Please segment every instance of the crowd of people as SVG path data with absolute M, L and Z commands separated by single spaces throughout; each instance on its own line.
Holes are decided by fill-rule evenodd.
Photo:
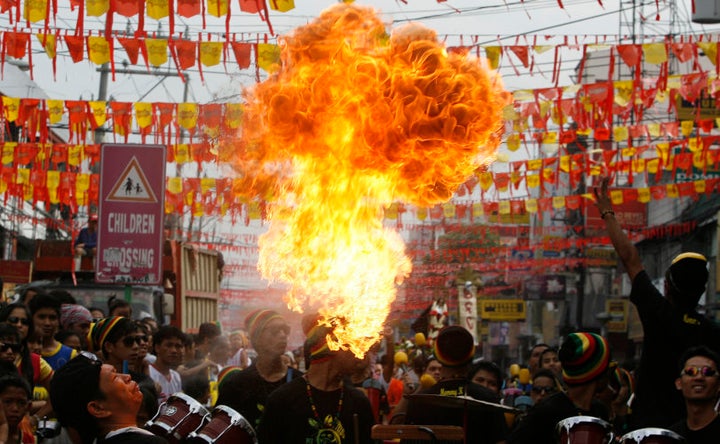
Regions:
M 720 328 L 695 310 L 708 281 L 707 260 L 700 254 L 687 252 L 678 255 L 667 270 L 664 295 L 654 288 L 635 248 L 616 222 L 605 182 L 596 192 L 597 206 L 632 285 L 630 299 L 637 308 L 645 333 L 641 358 L 636 366 L 625 368 L 614 361 L 608 340 L 595 332 L 579 331 L 526 349 L 528 359 L 503 368 L 478 356 L 472 334 L 460 326 L 445 326 L 431 342 L 419 333 L 413 341 L 393 342 L 394 332 L 388 327 L 380 341 L 360 359 L 344 349 L 332 350 L 334 327 L 343 320 L 311 314 L 303 317 L 304 346 L 288 352 L 290 325 L 280 313 L 266 308 L 247 315 L 243 330 L 224 332 L 217 323 L 204 323 L 192 334 L 149 318 L 135 320 L 129 302 L 111 297 L 107 307 L 83 307 L 68 292 L 32 287 L 0 308 L 0 443 L 51 443 L 173 443 L 193 439 L 193 433 L 163 433 L 157 418 L 171 416 L 179 409 L 166 407 L 180 399 L 197 404 L 200 417 L 196 431 L 218 412 L 243 421 L 228 421 L 227 428 L 242 423 L 243 435 L 262 444 L 285 443 L 370 443 L 373 425 L 461 425 L 468 443 L 555 443 L 562 434 L 571 444 L 574 426 L 587 422 L 599 427 L 599 433 L 621 437 L 652 428 L 692 444 L 720 442 L 718 403 L 720 392 Z

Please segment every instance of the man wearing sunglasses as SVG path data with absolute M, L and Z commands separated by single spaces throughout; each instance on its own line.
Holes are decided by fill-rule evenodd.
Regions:
M 245 325 L 252 344 L 257 353 L 257 357 L 248 369 L 227 376 L 218 386 L 218 405 L 225 405 L 237 411 L 247 419 L 253 427 L 257 425 L 269 395 L 283 385 L 302 375 L 302 373 L 284 364 L 281 357 L 286 351 L 290 328 L 285 319 L 277 312 L 273 310 L 262 309 L 252 312 L 245 320 Z
M 642 353 L 637 371 L 637 383 L 630 421 L 630 428 L 658 427 L 667 428 L 683 417 L 683 400 L 674 386 L 677 375 L 674 363 L 678 362 L 683 352 L 692 346 L 705 345 L 720 354 L 720 327 L 697 311 L 697 306 L 702 295 L 705 291 L 709 274 L 707 259 L 700 253 L 684 252 L 674 258 L 665 273 L 664 296 L 653 285 L 650 274 L 645 270 L 638 250 L 624 232 L 614 213 L 608 189 L 609 179 L 603 178 L 600 189 L 595 189 L 596 205 L 605 224 L 607 232 L 632 284 L 630 299 L 637 309 L 644 332 Z
M 136 417 L 142 402 L 143 396 L 136 382 L 132 381 L 130 375 L 118 373 L 112 365 L 102 363 L 90 353 L 82 352 L 79 356 L 64 366 L 56 373 L 51 385 L 50 397 L 60 423 L 69 429 L 74 442 L 84 444 L 97 441 L 106 444 L 136 443 L 141 444 L 167 444 L 166 440 L 136 426 Z
M 715 408 L 720 394 L 720 376 L 718 372 L 720 357 L 711 350 L 703 346 L 699 346 L 688 349 L 680 360 L 680 371 L 675 383 L 676 388 L 682 395 L 685 401 L 686 411 L 686 418 L 674 424 L 669 428 L 685 438 L 688 444 L 720 443 L 720 418 Z

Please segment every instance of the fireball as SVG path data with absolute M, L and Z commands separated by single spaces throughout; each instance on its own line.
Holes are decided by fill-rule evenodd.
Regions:
M 418 25 L 409 25 L 389 33 L 374 9 L 340 3 L 322 13 L 317 19 L 280 39 L 281 61 L 276 74 L 246 91 L 242 132 L 226 154 L 244 180 L 236 191 L 246 197 L 267 199 L 269 229 L 259 240 L 259 269 L 265 279 L 288 286 L 284 301 L 294 310 L 320 312 L 321 323 L 335 326 L 334 335 L 328 337 L 332 349 L 346 348 L 360 357 L 377 341 L 401 282 L 412 270 L 401 235 L 383 225 L 384 210 L 395 201 L 425 207 L 446 201 L 479 168 L 486 167 L 494 158 L 503 128 L 502 109 L 510 100 L 497 74 L 487 68 L 482 60 L 458 53 L 448 53 L 434 31 Z

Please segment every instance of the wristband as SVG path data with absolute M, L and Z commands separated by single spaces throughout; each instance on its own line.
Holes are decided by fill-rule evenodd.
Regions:
M 609 214 L 614 216 L 615 214 L 615 212 L 611 209 L 607 210 L 604 210 L 600 212 L 601 219 L 604 219 L 606 215 L 608 215 Z

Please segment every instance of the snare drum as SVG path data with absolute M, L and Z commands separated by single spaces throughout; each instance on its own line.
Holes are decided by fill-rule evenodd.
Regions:
M 168 398 L 159 408 L 155 416 L 144 425 L 146 429 L 156 435 L 163 437 L 171 444 L 178 444 L 189 434 L 205 424 L 208 421 L 209 413 L 207 409 L 194 399 L 182 393 L 176 393 Z
M 189 435 L 188 443 L 205 444 L 257 444 L 257 439 L 255 431 L 248 421 L 239 413 L 232 408 L 222 405 L 217 405 L 212 412 L 212 417 L 210 421 L 202 427 Z
M 621 439 L 621 444 L 673 444 L 684 443 L 685 439 L 678 434 L 672 431 L 660 428 L 655 428 L 649 427 L 636 430 L 623 435 Z
M 556 427 L 557 432 L 560 437 L 560 444 L 607 444 L 612 441 L 613 437 L 611 424 L 599 418 L 588 416 L 575 416 L 559 421 Z

